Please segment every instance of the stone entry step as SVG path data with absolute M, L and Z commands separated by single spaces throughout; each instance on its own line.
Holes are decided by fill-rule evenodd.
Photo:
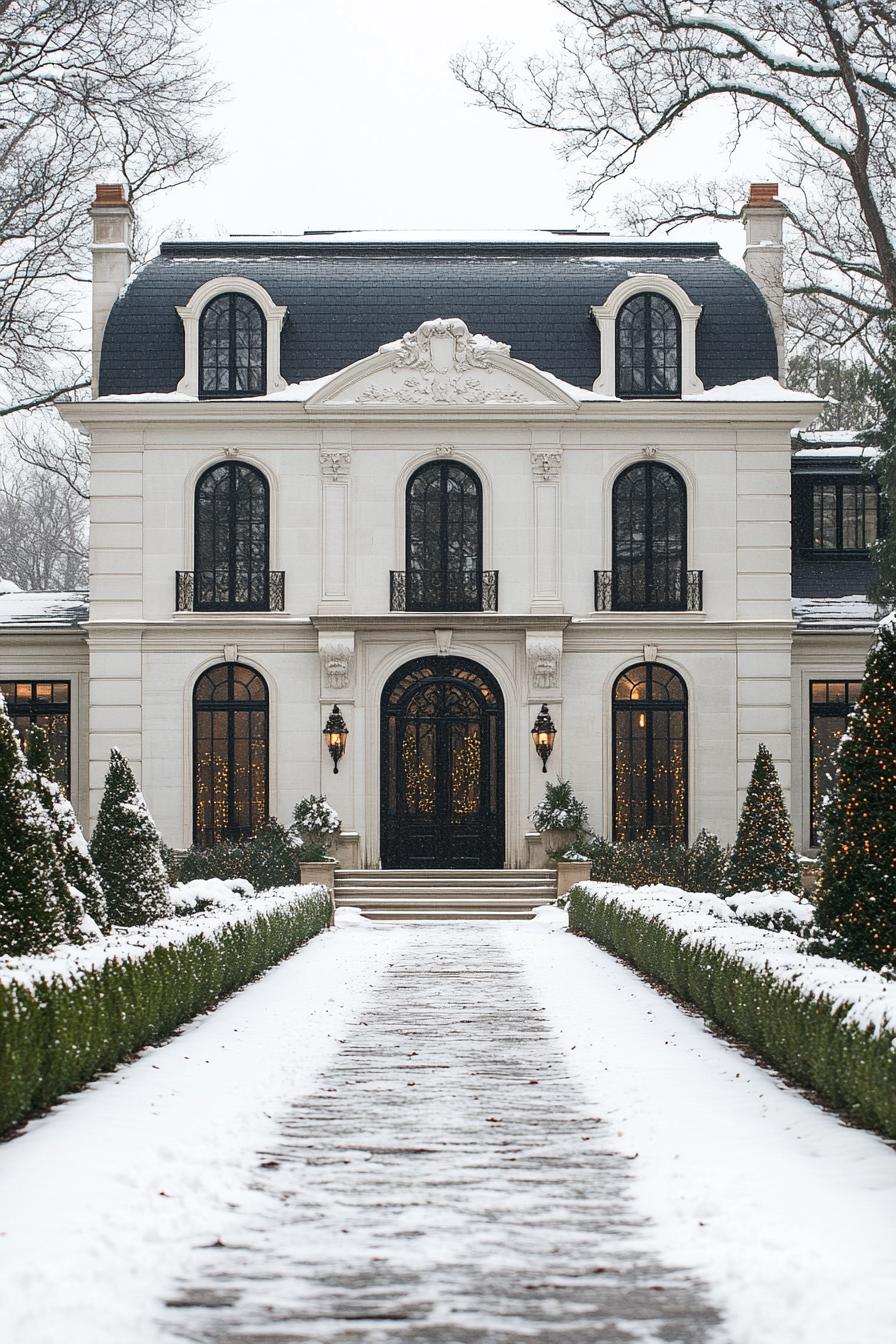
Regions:
M 355 906 L 368 918 L 382 920 L 509 920 L 529 919 L 535 908 L 553 900 L 556 895 L 556 873 L 550 869 L 516 870 L 409 870 L 337 869 L 335 875 L 335 906 Z

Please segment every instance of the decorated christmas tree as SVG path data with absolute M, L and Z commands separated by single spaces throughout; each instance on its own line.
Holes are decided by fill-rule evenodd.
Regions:
M 730 856 L 727 874 L 727 886 L 734 892 L 757 891 L 789 891 L 799 895 L 802 889 L 799 865 L 795 851 L 793 833 L 776 769 L 770 752 L 764 744 L 760 744 L 740 818 L 736 840 Z
M 169 915 L 172 911 L 167 874 L 162 855 L 162 842 L 127 760 L 113 748 L 90 850 L 105 892 L 109 917 L 113 924 L 141 925 Z
M 33 777 L 26 766 L 13 725 L 0 695 L 0 955 L 45 954 L 65 938 L 64 907 L 69 898 L 68 887 L 58 855 L 51 822 L 35 790 Z
M 817 923 L 839 955 L 876 969 L 896 964 L 896 617 L 891 616 L 881 624 L 876 642 L 868 657 L 862 690 L 836 755 L 837 778 L 822 817 L 821 873 L 818 891 Z
M 56 781 L 46 731 L 36 726 L 30 730 L 26 758 L 27 764 L 35 778 L 35 786 L 44 808 L 54 823 L 56 845 L 71 893 L 65 912 L 68 936 L 78 939 L 82 936 L 83 917 L 86 912 L 101 931 L 107 929 L 109 924 L 105 898 L 101 882 L 73 808 Z

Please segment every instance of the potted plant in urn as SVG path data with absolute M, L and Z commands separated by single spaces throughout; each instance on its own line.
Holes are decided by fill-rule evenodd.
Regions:
M 569 781 L 559 780 L 555 783 L 547 782 L 544 799 L 532 810 L 531 819 L 536 829 L 541 835 L 546 856 L 553 859 L 582 844 L 589 831 L 588 815 L 585 806 L 574 795 Z
M 326 886 L 332 894 L 334 885 L 333 876 L 336 860 L 330 854 L 334 839 L 340 833 L 341 823 L 339 816 L 323 796 L 310 795 L 297 803 L 294 810 L 293 823 L 290 829 L 298 848 L 302 882 L 307 883 L 318 883 Z

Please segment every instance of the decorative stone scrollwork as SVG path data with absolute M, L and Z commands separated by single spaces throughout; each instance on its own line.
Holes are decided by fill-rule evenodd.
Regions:
M 351 463 L 351 451 L 346 449 L 323 449 L 320 453 L 320 464 L 322 472 L 325 478 L 334 481 L 344 481 L 349 478 Z
M 337 639 L 320 639 L 319 650 L 324 684 L 329 688 L 335 690 L 345 690 L 349 685 L 352 677 L 354 657 L 354 645 L 352 639 L 341 638 Z
M 562 449 L 550 449 L 548 450 L 532 450 L 530 456 L 532 470 L 534 478 L 538 481 L 549 482 L 558 480 L 562 463 Z
M 558 687 L 561 650 L 558 644 L 543 641 L 530 644 L 527 650 L 530 668 L 530 675 L 532 686 L 538 689 L 549 689 Z
M 642 456 L 648 459 L 652 459 L 656 458 L 658 450 L 655 445 L 646 445 L 641 448 Z
M 427 401 L 454 404 L 524 403 L 527 397 L 509 382 L 494 382 L 495 367 L 492 361 L 495 356 L 510 356 L 510 346 L 471 332 L 460 318 L 440 318 L 424 322 L 414 333 L 406 332 L 399 342 L 381 348 L 381 353 L 395 353 L 390 368 L 393 373 L 411 372 L 396 386 L 382 386 L 371 382 L 356 398 L 356 403 L 392 403 L 417 405 Z M 487 381 L 473 375 L 474 370 L 486 371 L 491 376 Z
M 435 455 L 440 458 L 449 457 L 454 453 L 454 444 L 442 443 L 435 445 Z

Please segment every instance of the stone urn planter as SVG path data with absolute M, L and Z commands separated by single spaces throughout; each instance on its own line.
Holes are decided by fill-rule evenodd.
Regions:
M 556 862 L 550 855 L 565 852 L 573 846 L 576 838 L 576 832 L 571 830 L 548 829 L 541 832 L 541 837 L 548 863 L 552 864 Z
M 300 861 L 300 879 L 303 884 L 324 885 L 327 889 L 329 894 L 331 907 L 329 925 L 333 926 L 335 918 L 335 870 L 338 860 L 331 858 L 317 861 Z

